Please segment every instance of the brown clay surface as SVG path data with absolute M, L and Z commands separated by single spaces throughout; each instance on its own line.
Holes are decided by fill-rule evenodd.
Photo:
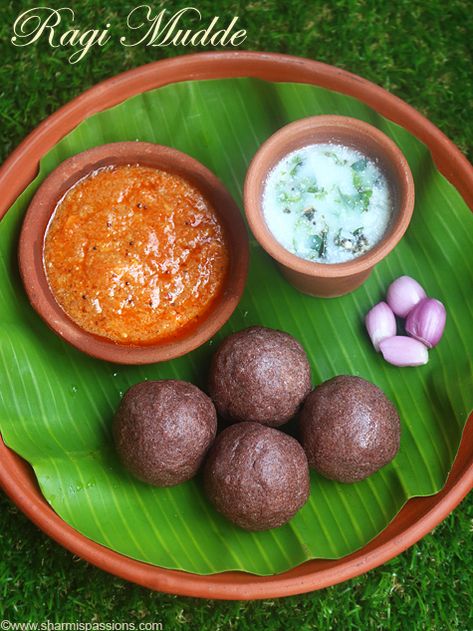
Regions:
M 274 577 L 260 577 L 241 572 L 230 572 L 204 576 L 160 568 L 127 558 L 84 537 L 63 521 L 50 507 L 40 492 L 34 473 L 26 462 L 0 442 L 0 481 L 5 491 L 26 515 L 46 533 L 72 552 L 101 568 L 123 578 L 155 590 L 182 595 L 224 599 L 264 599 L 303 593 L 333 585 L 357 576 L 391 559 L 419 540 L 446 517 L 460 502 L 473 487 L 473 416 L 470 417 L 464 431 L 460 447 L 445 487 L 434 496 L 410 499 L 385 530 L 362 549 L 338 560 L 312 560 Z M 408 130 L 428 146 L 439 169 L 461 193 L 469 206 L 473 209 L 473 167 L 454 144 L 436 127 L 409 105 L 380 87 L 346 71 L 319 62 L 285 55 L 253 52 L 222 52 L 184 56 L 157 62 L 132 70 L 99 84 L 59 110 L 35 129 L 10 156 L 0 171 L 0 215 L 4 214 L 36 174 L 40 158 L 60 139 L 87 116 L 112 106 L 135 94 L 177 81 L 249 76 L 271 81 L 288 81 L 314 84 L 353 96 Z

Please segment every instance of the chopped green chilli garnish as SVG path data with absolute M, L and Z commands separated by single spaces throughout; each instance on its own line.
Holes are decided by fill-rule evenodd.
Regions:
M 359 172 L 355 171 L 354 170 L 352 177 L 353 184 L 356 190 L 359 191 L 363 190 L 364 185 L 364 181 L 362 177 Z
M 373 190 L 369 189 L 359 192 L 359 197 L 362 207 L 362 212 L 367 212 L 369 207 L 369 203 L 372 195 L 372 191 Z
M 335 144 L 324 143 L 305 146 L 284 157 L 268 174 L 263 196 L 263 211 L 268 227 L 275 237 L 286 249 L 304 259 L 326 263 L 334 263 L 346 261 L 361 255 L 379 242 L 389 225 L 391 210 L 391 200 L 386 178 L 374 161 L 353 148 Z
M 298 155 L 294 157 L 293 164 L 293 165 L 289 173 L 290 176 L 294 176 L 297 170 L 303 163 L 303 162 L 302 158 Z
M 327 157 L 328 157 L 332 158 L 337 165 L 343 166 L 347 164 L 347 160 L 346 159 L 342 159 L 333 151 L 327 151 L 323 154 Z
M 366 169 L 368 162 L 367 158 L 363 158 L 359 160 L 358 160 L 351 165 L 351 168 L 356 172 L 362 171 Z
M 318 234 L 311 235 L 309 238 L 310 247 L 315 250 L 320 258 L 325 258 L 327 247 L 327 230 L 325 229 Z

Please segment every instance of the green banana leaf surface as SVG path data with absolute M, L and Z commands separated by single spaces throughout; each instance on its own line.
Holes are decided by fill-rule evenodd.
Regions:
M 238 569 L 260 575 L 279 573 L 312 558 L 338 558 L 357 550 L 383 530 L 410 497 L 436 494 L 444 484 L 458 448 L 467 417 L 473 406 L 472 368 L 473 330 L 473 215 L 454 187 L 438 172 L 426 147 L 409 133 L 353 98 L 313 86 L 287 83 L 279 84 L 244 78 L 178 83 L 141 94 L 86 120 L 62 140 L 42 159 L 39 174 L 0 222 L 0 429 L 5 443 L 32 464 L 45 498 L 66 522 L 91 539 L 125 555 L 163 567 L 203 574 Z M 249 277 L 244 295 L 234 315 L 214 339 L 190 354 L 170 362 L 140 367 L 125 367 L 94 360 L 69 346 L 50 331 L 29 305 L 19 276 L 16 258 L 19 229 L 29 201 L 41 181 L 65 158 L 96 145 L 119 140 L 143 140 L 169 145 L 190 154 L 218 175 L 242 208 L 242 186 L 249 162 L 262 142 L 284 124 L 306 116 L 329 113 L 353 116 L 377 126 L 397 143 L 408 160 L 415 179 L 416 203 L 412 222 L 402 242 L 375 269 L 368 281 L 355 292 L 337 299 L 317 299 L 300 294 L 285 281 L 272 261 L 251 237 Z M 257 324 L 284 330 L 298 338 L 310 357 L 314 385 L 341 373 L 359 375 L 379 385 L 398 408 L 402 425 L 401 449 L 393 462 L 365 481 L 344 486 L 311 473 L 311 499 L 286 526 L 253 534 L 239 529 L 217 513 L 204 496 L 200 477 L 172 488 L 154 488 L 134 479 L 120 466 L 111 441 L 111 422 L 121 397 L 130 385 L 146 379 L 180 378 L 205 388 L 209 360 L 216 345 L 229 333 Z M 397 368 L 386 363 L 373 349 L 362 324 L 367 310 L 384 297 L 388 283 L 403 273 L 413 276 L 448 308 L 446 332 L 439 346 L 431 351 L 428 365 L 415 368 Z

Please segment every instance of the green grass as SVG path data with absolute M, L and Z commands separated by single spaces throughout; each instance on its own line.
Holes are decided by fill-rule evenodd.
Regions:
M 2 494 L 0 500 L 0 617 L 15 621 L 40 620 L 75 621 L 161 621 L 165 629 L 366 629 L 473 630 L 473 500 L 470 496 L 431 534 L 393 561 L 352 581 L 312 594 L 272 601 L 226 603 L 182 598 L 149 592 L 108 575 L 69 554 L 37 530 Z M 388 2 L 337 0 L 330 2 L 259 0 L 252 2 L 197 2 L 206 23 L 216 14 L 225 22 L 239 14 L 241 26 L 248 29 L 248 38 L 241 48 L 276 51 L 305 56 L 342 67 L 376 82 L 410 103 L 442 129 L 472 159 L 473 119 L 471 115 L 473 91 L 472 54 L 473 20 L 470 2 L 433 0 Z M 116 37 L 104 49 L 92 50 L 86 60 L 72 66 L 66 61 L 70 52 L 51 48 L 44 42 L 22 49 L 10 45 L 12 22 L 21 10 L 37 6 L 39 2 L 5 2 L 0 4 L 0 116 L 2 133 L 1 160 L 46 116 L 96 82 L 128 69 L 167 56 L 196 51 L 183 48 L 121 48 L 116 38 L 125 32 L 125 15 L 140 2 L 85 0 L 70 2 L 49 0 L 45 5 L 55 7 L 74 5 L 77 25 L 83 28 L 101 28 L 108 20 Z M 172 11 L 192 3 L 170 3 L 162 4 Z M 150 2 L 157 10 L 162 5 Z

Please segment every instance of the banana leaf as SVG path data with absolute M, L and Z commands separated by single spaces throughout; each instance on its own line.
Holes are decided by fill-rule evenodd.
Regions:
M 238 569 L 260 575 L 279 573 L 312 558 L 339 558 L 363 546 L 387 525 L 410 497 L 436 494 L 444 484 L 458 448 L 464 424 L 473 406 L 472 368 L 473 332 L 473 216 L 455 188 L 438 172 L 426 147 L 409 133 L 353 98 L 310 85 L 268 83 L 250 78 L 176 83 L 135 97 L 85 120 L 42 159 L 39 174 L 0 222 L 0 430 L 7 445 L 32 464 L 45 499 L 66 522 L 86 536 L 125 555 L 157 565 L 202 574 Z M 281 125 L 305 116 L 331 113 L 354 116 L 377 126 L 397 143 L 409 161 L 417 186 L 414 218 L 403 241 L 375 270 L 367 282 L 350 295 L 335 299 L 316 299 L 298 293 L 280 275 L 272 260 L 251 240 L 251 265 L 246 289 L 237 311 L 215 338 L 191 354 L 170 362 L 142 367 L 123 367 L 95 360 L 70 347 L 51 332 L 30 307 L 20 280 L 16 259 L 17 241 L 23 215 L 35 190 L 48 173 L 69 156 L 103 142 L 138 139 L 173 146 L 197 158 L 219 176 L 242 207 L 242 186 L 248 164 L 261 143 Z M 222 518 L 204 497 L 200 477 L 172 488 L 156 489 L 132 478 L 118 462 L 111 440 L 111 420 L 126 388 L 145 379 L 181 378 L 205 388 L 209 359 L 218 342 L 231 332 L 256 324 L 286 330 L 302 342 L 310 357 L 314 385 L 339 374 L 357 374 L 377 384 L 398 407 L 402 424 L 401 448 L 395 460 L 373 476 L 357 484 L 342 485 L 311 473 L 311 497 L 302 510 L 285 526 L 265 532 L 247 533 Z M 414 277 L 447 307 L 448 318 L 444 339 L 431 351 L 429 364 L 415 368 L 397 368 L 388 364 L 374 351 L 364 330 L 363 317 L 370 307 L 384 297 L 387 284 L 403 273 Z

